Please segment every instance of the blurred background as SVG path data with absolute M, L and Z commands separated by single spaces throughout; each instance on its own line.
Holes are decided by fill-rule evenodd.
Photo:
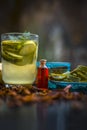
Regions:
M 87 1 L 85 0 L 0 0 L 0 36 L 2 33 L 9 32 L 23 32 L 28 31 L 32 33 L 35 33 L 39 35 L 39 49 L 38 60 L 42 59 L 40 58 L 45 58 L 49 61 L 59 61 L 71 62 L 71 64 L 73 68 L 77 66 L 78 64 L 87 65 L 87 15 Z

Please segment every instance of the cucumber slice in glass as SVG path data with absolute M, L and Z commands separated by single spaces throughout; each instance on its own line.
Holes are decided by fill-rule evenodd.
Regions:
M 22 41 L 16 40 L 18 41 L 7 40 L 6 41 L 2 41 L 3 52 L 4 51 L 6 51 L 14 53 L 18 53 L 20 50 L 22 46 Z
M 18 61 L 14 64 L 21 66 L 28 64 L 32 64 L 35 58 L 33 57 L 35 57 L 35 53 L 34 52 L 30 54 L 22 57 L 24 58 L 20 61 Z
M 36 51 L 36 47 L 37 47 L 36 43 L 33 41 L 29 40 L 29 41 L 24 42 L 23 46 L 20 50 L 19 54 L 23 56 L 28 55 L 29 55 L 34 52 Z
M 23 58 L 24 57 L 10 52 L 5 51 L 1 53 L 3 54 L 2 55 L 3 59 L 4 59 L 12 63 L 14 63 L 18 61 L 21 61 Z

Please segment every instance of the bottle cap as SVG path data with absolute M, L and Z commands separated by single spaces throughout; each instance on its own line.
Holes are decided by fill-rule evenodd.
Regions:
M 41 58 L 40 63 L 42 66 L 46 64 L 47 60 L 46 59 L 42 59 Z
M 46 62 L 48 60 L 45 59 L 41 59 L 40 62 Z

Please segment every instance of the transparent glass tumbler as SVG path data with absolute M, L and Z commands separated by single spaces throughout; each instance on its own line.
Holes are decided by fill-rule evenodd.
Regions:
M 5 33 L 1 35 L 1 46 L 2 62 L 2 78 L 6 85 L 10 86 L 15 85 L 28 85 L 33 84 L 34 80 L 35 81 L 37 70 L 36 65 L 38 53 L 38 39 L 39 39 L 38 35 L 29 33 Z

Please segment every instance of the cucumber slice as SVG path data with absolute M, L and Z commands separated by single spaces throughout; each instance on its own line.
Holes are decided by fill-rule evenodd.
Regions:
M 37 54 L 33 52 L 33 53 L 30 54 L 22 57 L 24 58 L 20 61 L 18 61 L 14 64 L 21 66 L 28 64 L 32 64 L 35 59 L 35 54 Z
M 21 40 L 5 40 L 1 42 L 3 43 L 1 44 L 6 45 L 12 45 L 13 47 L 13 44 L 21 44 Z
M 7 51 L 15 53 L 15 52 L 19 52 L 19 51 L 21 48 L 23 43 L 21 42 L 23 41 L 18 41 L 6 40 L 7 41 L 2 41 L 2 47 L 4 51 Z
M 4 59 L 12 63 L 14 63 L 18 61 L 21 61 L 23 58 L 24 57 L 10 52 L 4 51 L 6 52 L 2 52 L 2 55 L 3 59 Z
M 26 41 L 23 45 L 23 46 L 20 51 L 19 54 L 23 56 L 30 55 L 30 53 L 32 53 L 36 51 L 36 47 L 37 47 L 36 43 L 34 41 L 28 40 L 30 41 Z
M 18 55 L 10 52 L 7 52 L 5 53 L 15 59 L 19 59 L 17 60 L 23 59 L 23 56 Z

